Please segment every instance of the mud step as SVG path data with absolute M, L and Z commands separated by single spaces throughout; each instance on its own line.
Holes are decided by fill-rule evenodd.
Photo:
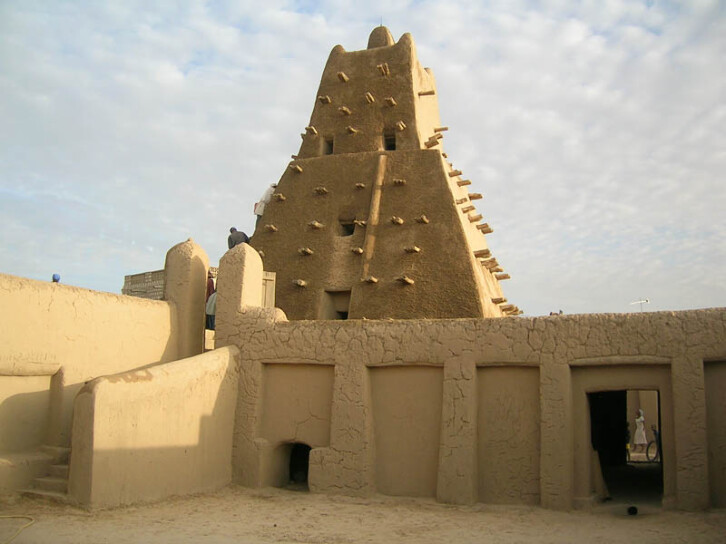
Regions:
M 41 445 L 41 451 L 52 458 L 54 464 L 68 464 L 70 456 L 71 449 L 66 447 L 55 446 Z
M 43 477 L 34 479 L 34 487 L 40 491 L 46 491 L 62 493 L 67 493 L 68 484 L 68 480 L 64 478 L 50 477 Z
M 55 465 L 50 465 L 49 470 L 48 476 L 56 478 L 68 479 L 69 475 L 69 465 L 65 464 L 59 464 Z
M 35 499 L 41 499 L 63 504 L 70 504 L 68 494 L 54 491 L 48 491 L 37 489 L 25 489 L 20 491 L 22 496 Z

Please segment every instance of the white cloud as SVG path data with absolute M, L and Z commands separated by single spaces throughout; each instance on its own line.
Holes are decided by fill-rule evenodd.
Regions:
M 348 50 L 364 49 L 369 31 L 382 20 L 397 37 L 411 31 L 417 43 L 419 59 L 436 73 L 442 121 L 451 128 L 444 142 L 450 158 L 486 197 L 478 207 L 495 229 L 489 244 L 512 277 L 504 293 L 528 313 L 634 311 L 628 302 L 648 296 L 651 310 L 726 305 L 726 283 L 720 280 L 726 264 L 723 175 L 726 165 L 726 78 L 721 67 L 726 51 L 726 17 L 719 2 L 688 3 L 615 1 L 561 2 L 374 2 L 364 7 L 349 2 L 269 2 L 68 3 L 15 1 L 0 4 L 0 207 L 5 226 L 0 242 L 0 271 L 41 279 L 59 271 L 68 283 L 118 292 L 124 275 L 162 267 L 166 249 L 192 235 L 216 261 L 224 250 L 228 226 L 252 230 L 252 206 L 266 186 L 279 178 L 309 118 L 321 72 L 330 49 L 339 42 Z

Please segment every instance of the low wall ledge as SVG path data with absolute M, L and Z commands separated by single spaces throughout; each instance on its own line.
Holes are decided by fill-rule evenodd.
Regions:
M 27 361 L 0 361 L 0 376 L 51 376 L 57 373 L 62 366 L 58 363 L 37 362 Z
M 570 366 L 600 366 L 623 365 L 671 365 L 671 357 L 651 356 L 644 355 L 642 356 L 615 356 L 593 357 L 575 359 L 570 362 Z

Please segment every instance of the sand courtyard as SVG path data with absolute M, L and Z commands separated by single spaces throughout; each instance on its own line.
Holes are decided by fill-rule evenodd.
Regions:
M 591 511 L 556 512 L 538 507 L 485 505 L 455 506 L 437 503 L 432 499 L 401 498 L 378 495 L 365 498 L 330 496 L 276 488 L 250 489 L 232 485 L 219 492 L 169 500 L 150 505 L 92 512 L 63 505 L 23 498 L 2 506 L 2 515 L 29 515 L 36 521 L 13 540 L 16 544 L 151 543 L 325 543 L 416 543 L 420 542 L 495 543 L 539 542 L 546 543 L 619 542 L 636 540 L 639 544 L 656 543 L 723 543 L 726 539 L 726 509 L 695 513 L 663 510 L 653 503 L 638 503 L 639 515 L 627 516 L 627 504 L 615 501 L 603 503 Z M 4 543 L 27 521 L 19 519 L 0 519 L 0 542 Z

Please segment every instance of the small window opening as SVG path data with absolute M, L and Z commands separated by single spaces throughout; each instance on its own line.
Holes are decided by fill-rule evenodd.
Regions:
M 319 314 L 321 319 L 336 320 L 344 320 L 348 319 L 350 302 L 350 291 L 325 291 Z
M 355 223 L 351 220 L 342 220 L 342 218 L 339 222 L 340 228 L 339 232 L 341 236 L 350 236 L 354 234 L 355 228 Z
M 328 155 L 333 154 L 334 150 L 334 140 L 332 136 L 330 137 L 326 137 L 324 138 L 322 143 L 323 147 L 323 153 L 324 155 Z
M 395 132 L 391 131 L 386 131 L 384 134 L 384 150 L 396 150 L 396 137 Z
M 311 447 L 302 443 L 294 443 L 291 448 L 289 467 L 289 477 L 290 485 L 301 488 L 308 489 L 309 458 Z

